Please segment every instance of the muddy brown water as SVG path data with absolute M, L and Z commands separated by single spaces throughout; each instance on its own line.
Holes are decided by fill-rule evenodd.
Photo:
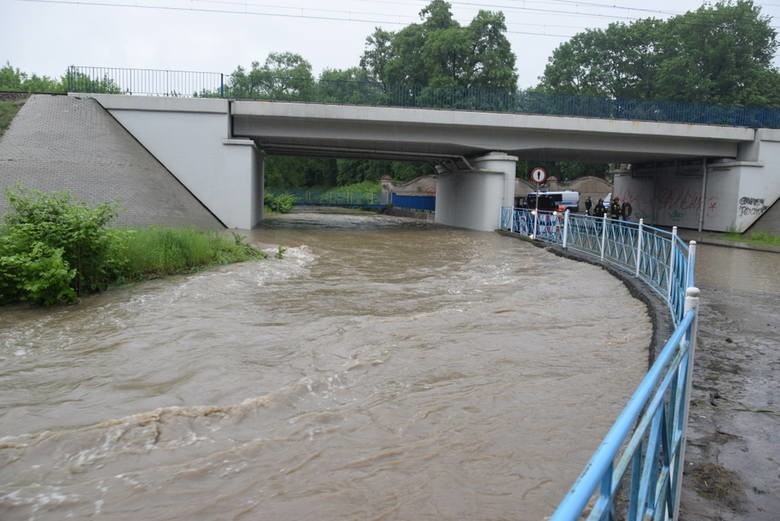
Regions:
M 119 289 L 55 310 L 7 308 L 0 311 L 0 520 L 94 518 L 117 520 L 303 519 L 543 519 L 554 510 L 645 371 L 651 327 L 644 305 L 632 298 L 621 282 L 597 267 L 557 257 L 524 242 L 494 234 L 440 228 L 385 216 L 299 214 L 271 221 L 251 234 L 251 241 L 285 247 L 283 259 L 271 258 Z

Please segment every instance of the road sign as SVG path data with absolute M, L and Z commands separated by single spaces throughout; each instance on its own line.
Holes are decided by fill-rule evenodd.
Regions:
M 547 178 L 547 174 L 544 168 L 540 167 L 535 167 L 531 172 L 531 179 L 537 183 L 542 184 Z

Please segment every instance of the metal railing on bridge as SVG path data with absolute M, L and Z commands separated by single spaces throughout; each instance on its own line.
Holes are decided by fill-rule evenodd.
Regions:
M 676 328 L 623 410 L 553 515 L 550 521 L 573 521 L 583 518 L 592 521 L 677 519 L 682 482 L 685 446 L 685 428 L 687 421 L 697 326 L 699 291 L 694 285 L 695 241 L 685 245 L 674 230 L 670 232 L 636 223 L 569 213 L 503 208 L 500 225 L 502 229 L 593 257 L 638 277 L 667 302 Z
M 631 120 L 738 126 L 756 128 L 780 128 L 780 109 L 761 107 L 734 107 L 671 101 L 631 100 L 487 88 L 441 87 L 402 84 L 387 85 L 374 81 L 340 81 L 322 80 L 298 88 L 282 89 L 253 80 L 245 75 L 241 78 L 221 73 L 100 67 L 70 66 L 66 75 L 67 91 L 72 92 L 101 92 L 134 95 L 219 98 L 330 103 L 358 105 L 432 108 Z

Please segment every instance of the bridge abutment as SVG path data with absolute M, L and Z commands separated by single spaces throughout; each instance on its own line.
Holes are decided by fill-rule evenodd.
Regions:
M 513 207 L 516 163 L 519 158 L 500 152 L 493 152 L 471 160 L 472 170 L 447 171 L 441 167 L 437 181 L 435 217 L 438 224 L 483 231 L 491 231 L 499 228 L 500 211 L 502 206 Z
M 230 136 L 230 109 L 228 100 L 216 99 L 186 99 L 90 94 L 169 171 L 228 228 L 252 229 L 262 219 L 263 203 L 264 156 L 257 148 L 253 140 L 246 138 L 237 139 Z
M 740 153 L 736 159 L 711 159 L 706 161 L 706 173 L 701 160 L 671 161 L 660 163 L 641 163 L 633 165 L 631 171 L 615 175 L 614 194 L 632 205 L 635 219 L 643 218 L 649 223 L 662 226 L 677 226 L 685 228 L 724 232 L 728 231 L 745 232 L 780 198 L 780 178 L 777 174 L 780 169 L 780 130 L 757 129 L 755 141 L 740 148 Z

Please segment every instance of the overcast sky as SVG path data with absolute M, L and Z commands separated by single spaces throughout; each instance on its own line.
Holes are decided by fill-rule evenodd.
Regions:
M 240 64 L 248 68 L 252 61 L 263 62 L 270 52 L 287 51 L 298 53 L 311 63 L 316 75 L 326 68 L 345 68 L 357 65 L 367 37 L 378 26 L 393 31 L 419 20 L 418 13 L 429 2 L 408 0 L 0 0 L 0 63 L 7 63 L 26 72 L 58 77 L 71 65 L 187 70 L 230 73 Z M 697 8 L 702 2 L 691 0 L 467 0 L 451 2 L 456 19 L 462 24 L 468 24 L 479 9 L 505 12 L 509 32 L 507 36 L 517 57 L 516 64 L 520 88 L 536 85 L 551 52 L 571 36 L 587 28 L 605 27 L 608 23 L 649 17 L 664 18 Z M 772 26 L 780 26 L 780 0 L 758 2 L 765 14 L 774 18 Z

